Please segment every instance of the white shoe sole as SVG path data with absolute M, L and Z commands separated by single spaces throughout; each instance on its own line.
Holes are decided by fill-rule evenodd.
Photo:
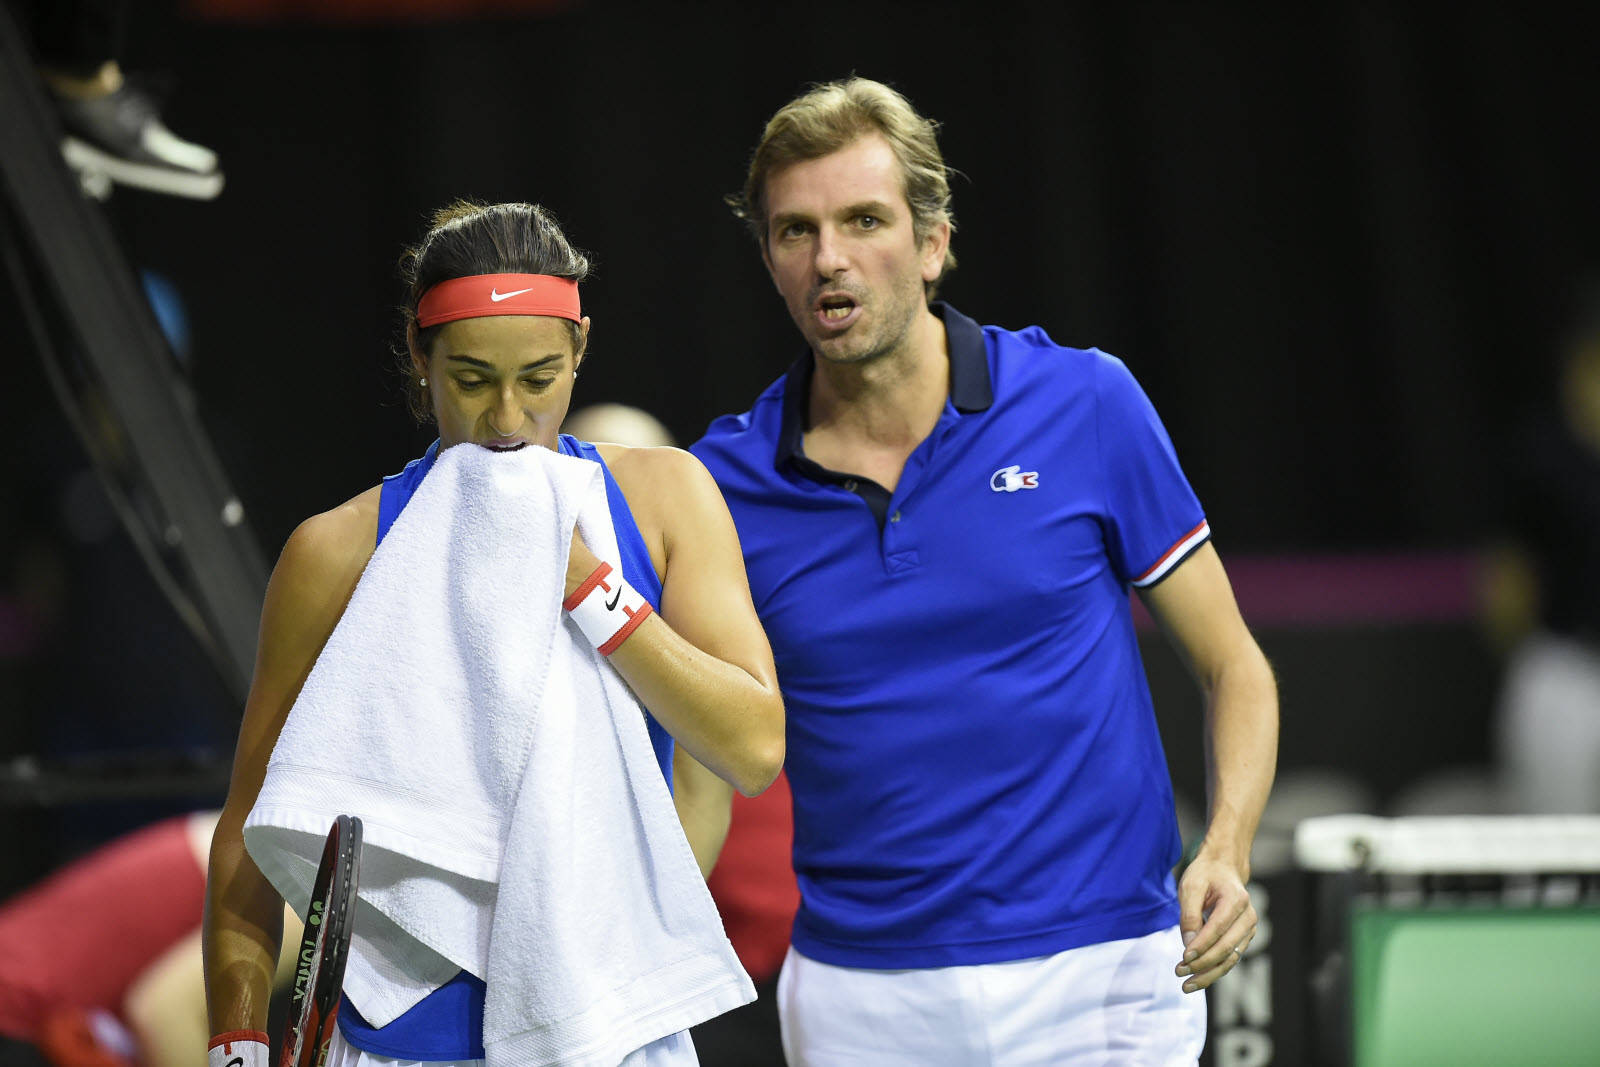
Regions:
M 85 189 L 91 189 L 104 185 L 97 178 L 154 192 L 194 199 L 209 200 L 220 194 L 225 181 L 220 171 L 207 174 L 192 173 L 156 165 L 135 163 L 109 154 L 77 138 L 68 136 L 63 139 L 62 150 L 65 161 L 85 179 Z

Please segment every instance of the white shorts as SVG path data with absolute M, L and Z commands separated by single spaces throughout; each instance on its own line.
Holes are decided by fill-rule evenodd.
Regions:
M 1183 951 L 1177 926 L 1142 937 L 1095 944 L 1044 957 L 991 964 L 908 970 L 873 970 L 839 967 L 811 960 L 790 949 L 778 981 L 778 1005 L 786 1059 L 791 1067 L 1056 1067 L 1194 1067 L 1205 1042 L 1206 1010 L 1204 994 L 1184 994 L 1175 970 Z
M 486 1067 L 483 1059 L 448 1061 L 417 1061 L 391 1058 L 357 1049 L 347 1044 L 336 1027 L 324 1067 Z M 617 1067 L 698 1067 L 699 1060 L 687 1029 L 655 1041 L 627 1055 Z

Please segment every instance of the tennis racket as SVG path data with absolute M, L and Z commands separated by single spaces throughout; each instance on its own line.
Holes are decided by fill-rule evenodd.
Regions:
M 342 985 L 349 948 L 356 900 L 362 825 L 358 817 L 339 815 L 328 834 L 320 867 L 313 883 L 282 1048 L 281 1067 L 320 1067 L 325 1061 L 341 1001 Z

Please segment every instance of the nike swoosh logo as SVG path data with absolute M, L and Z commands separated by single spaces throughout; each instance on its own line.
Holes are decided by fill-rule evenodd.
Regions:
M 513 291 L 502 294 L 498 293 L 497 289 L 492 289 L 491 294 L 491 301 L 498 302 L 530 291 L 534 287 L 529 287 L 521 290 Z
M 621 587 L 620 582 L 612 597 L 606 604 L 607 611 L 614 611 L 620 599 Z

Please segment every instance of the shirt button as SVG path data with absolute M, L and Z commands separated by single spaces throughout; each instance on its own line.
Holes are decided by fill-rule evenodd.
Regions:
M 890 516 L 890 522 L 897 523 L 901 520 L 901 512 L 897 510 Z
M 844 483 L 844 487 L 847 491 L 856 492 L 859 483 L 854 479 L 847 479 Z

